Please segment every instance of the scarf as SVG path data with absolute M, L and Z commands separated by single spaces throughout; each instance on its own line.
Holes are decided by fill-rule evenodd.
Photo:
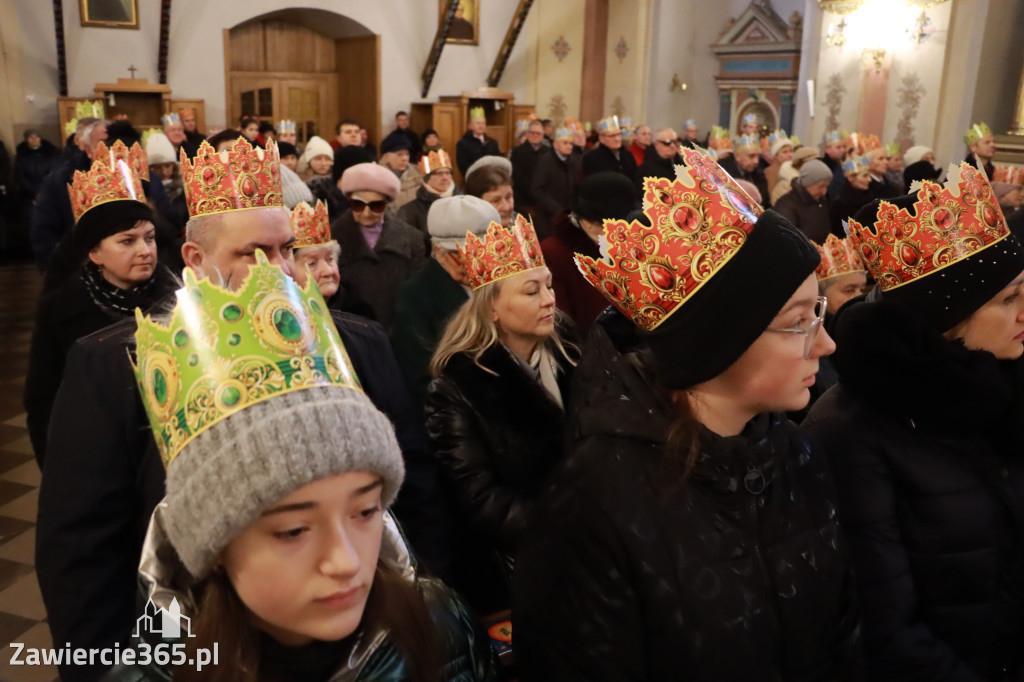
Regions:
M 454 181 L 449 189 L 444 192 L 440 192 L 429 186 L 425 181 L 421 184 L 427 191 L 441 198 L 447 198 L 453 196 L 455 188 Z
M 544 388 L 554 402 L 564 411 L 564 405 L 557 379 L 559 369 L 555 358 L 548 350 L 544 344 L 538 344 L 528 362 L 506 346 L 506 350 L 525 372 L 530 377 Z
M 105 313 L 114 319 L 120 319 L 134 315 L 135 308 L 147 309 L 156 301 L 159 293 L 158 280 L 159 264 L 148 280 L 125 291 L 104 279 L 100 267 L 88 260 L 81 270 L 81 279 L 92 301 Z
M 381 236 L 383 228 L 383 216 L 380 221 L 372 226 L 367 226 L 359 225 L 362 235 L 372 250 L 375 248 Z

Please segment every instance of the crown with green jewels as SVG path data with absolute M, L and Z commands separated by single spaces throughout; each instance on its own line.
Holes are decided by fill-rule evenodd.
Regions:
M 262 251 L 257 251 L 255 263 L 237 291 L 229 291 L 205 279 L 199 280 L 190 268 L 184 271 L 185 287 L 177 292 L 177 303 L 166 324 L 137 312 L 135 375 L 165 468 L 193 438 L 229 416 L 259 402 L 289 392 L 322 386 L 362 389 L 326 304 L 312 277 L 303 290 L 279 267 L 270 263 Z

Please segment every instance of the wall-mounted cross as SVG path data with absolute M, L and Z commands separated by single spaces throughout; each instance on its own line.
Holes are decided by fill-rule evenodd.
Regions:
M 129 70 L 133 79 L 134 79 L 137 68 L 133 65 L 131 66 L 130 66 L 128 70 Z

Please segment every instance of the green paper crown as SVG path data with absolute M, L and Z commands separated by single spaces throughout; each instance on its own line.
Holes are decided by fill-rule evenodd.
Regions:
M 256 251 L 256 261 L 238 291 L 229 291 L 205 279 L 199 281 L 190 268 L 184 271 L 185 287 L 177 292 L 177 303 L 166 326 L 135 309 L 137 321 L 135 375 L 165 468 L 194 437 L 230 415 L 256 403 L 281 394 L 319 386 L 338 386 L 362 390 L 326 304 L 312 277 L 304 290 L 276 265 L 271 265 L 262 251 Z
M 983 138 L 992 135 L 992 131 L 986 122 L 983 122 L 973 125 L 969 128 L 964 137 L 964 141 L 968 146 L 979 141 Z

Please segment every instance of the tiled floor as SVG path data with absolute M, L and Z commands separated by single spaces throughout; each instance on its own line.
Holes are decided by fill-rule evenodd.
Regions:
M 0 656 L 0 682 L 49 682 L 57 679 L 57 668 L 45 666 L 34 667 L 9 665 L 14 650 L 7 645 L 16 641 L 30 648 L 49 648 L 51 641 L 34 568 L 35 523 L 40 475 L 27 434 L 22 400 L 36 300 L 41 286 L 41 278 L 33 265 L 7 265 L 0 268 L 0 642 L 5 647 Z

